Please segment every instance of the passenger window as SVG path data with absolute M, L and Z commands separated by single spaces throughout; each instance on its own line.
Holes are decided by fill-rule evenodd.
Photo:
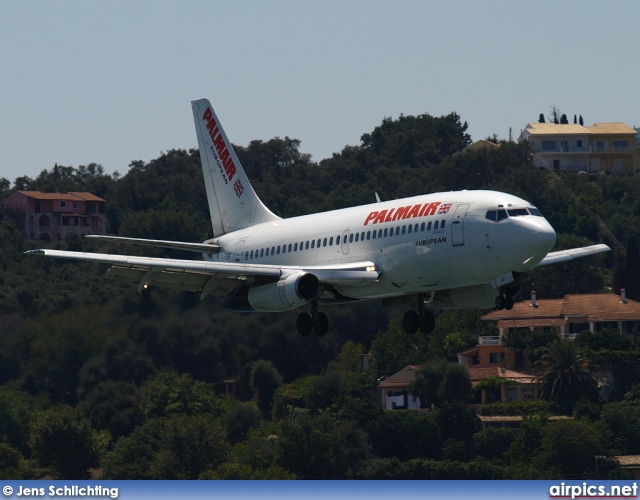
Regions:
M 400 233 L 400 227 L 399 226 L 397 227 L 396 228 L 395 234 L 397 237 Z
M 404 235 L 406 231 L 406 227 L 404 224 L 402 227 L 402 231 L 401 231 L 403 235 Z
M 294 245 L 294 251 L 295 253 L 298 249 L 298 245 L 297 241 Z
M 409 225 L 408 228 L 408 233 L 411 234 L 412 232 L 412 225 Z
M 281 248 L 279 244 L 277 247 L 277 253 L 279 256 Z
M 306 241 L 305 246 L 305 250 L 308 249 L 309 249 L 309 241 Z
M 271 248 L 271 254 L 272 256 L 275 255 L 275 246 Z
M 340 241 L 341 237 L 339 236 L 337 236 L 336 239 L 336 245 L 340 245 Z
M 317 242 L 317 247 L 320 248 L 321 244 L 321 239 L 318 239 Z
M 388 235 L 388 228 L 385 228 L 384 231 L 384 237 L 387 237 Z
M 291 252 L 292 250 L 292 244 L 289 244 L 288 247 L 288 252 Z
M 248 260 L 249 256 L 249 252 L 247 251 L 245 255 L 245 260 Z
M 254 251 L 252 249 L 250 252 L 250 257 L 248 258 L 253 259 L 254 255 Z
M 434 224 L 434 230 L 438 230 L 439 225 L 439 221 L 435 221 Z
M 312 249 L 315 248 L 315 240 L 312 240 L 311 243 L 311 247 Z
M 426 226 L 424 222 L 422 223 L 420 229 L 422 233 L 423 231 L 424 233 L 425 229 Z
M 324 238 L 323 243 L 323 247 L 326 247 L 327 245 L 327 238 Z
M 432 227 L 432 223 L 430 220 L 427 225 L 427 231 L 430 231 Z
M 358 242 L 359 240 L 359 233 L 355 233 L 355 242 Z
M 329 242 L 329 246 L 332 246 L 333 244 L 333 237 L 330 237 Z
M 370 240 L 370 231 L 367 231 L 366 235 L 366 239 L 369 240 Z
M 441 223 L 441 229 L 444 229 L 445 227 L 446 220 L 442 220 Z
M 287 248 L 286 244 L 282 246 L 282 251 L 283 255 L 285 252 L 286 254 Z
M 379 229 L 378 232 L 378 238 L 382 238 L 382 233 L 383 233 L 382 229 Z
M 377 235 L 377 233 L 374 229 L 372 236 L 373 239 L 376 239 Z
M 260 250 L 260 257 L 263 257 L 264 255 L 264 248 Z
M 414 227 L 414 232 L 418 232 L 418 229 L 419 225 L 417 222 Z

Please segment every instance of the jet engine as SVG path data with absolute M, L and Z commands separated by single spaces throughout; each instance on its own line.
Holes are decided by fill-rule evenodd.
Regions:
M 251 312 L 255 311 L 268 312 L 288 311 L 302 306 L 318 297 L 323 290 L 317 277 L 310 273 L 300 272 L 283 277 L 278 282 L 241 287 L 233 291 L 223 299 L 223 306 L 235 312 Z

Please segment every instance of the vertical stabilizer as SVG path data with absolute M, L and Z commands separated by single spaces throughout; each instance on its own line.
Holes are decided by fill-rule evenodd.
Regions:
M 253 189 L 208 99 L 199 99 L 191 102 L 196 129 L 213 230 L 215 237 L 257 224 L 276 220 L 280 218 L 272 213 L 260 200 Z

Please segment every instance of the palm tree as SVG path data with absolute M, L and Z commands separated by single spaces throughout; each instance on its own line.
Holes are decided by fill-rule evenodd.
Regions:
M 558 339 L 553 342 L 543 349 L 542 358 L 533 365 L 541 370 L 537 378 L 542 384 L 540 398 L 556 402 L 563 409 L 571 411 L 579 399 L 584 397 L 593 402 L 597 401 L 599 397 L 598 386 L 598 379 L 592 370 L 599 369 L 595 364 L 582 353 L 578 345 L 570 339 Z

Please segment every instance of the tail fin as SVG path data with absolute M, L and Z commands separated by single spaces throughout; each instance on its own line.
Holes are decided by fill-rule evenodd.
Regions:
M 274 214 L 262 203 L 253 189 L 208 99 L 200 99 L 191 102 L 196 129 L 214 236 L 215 237 L 261 223 L 278 220 L 280 218 Z

